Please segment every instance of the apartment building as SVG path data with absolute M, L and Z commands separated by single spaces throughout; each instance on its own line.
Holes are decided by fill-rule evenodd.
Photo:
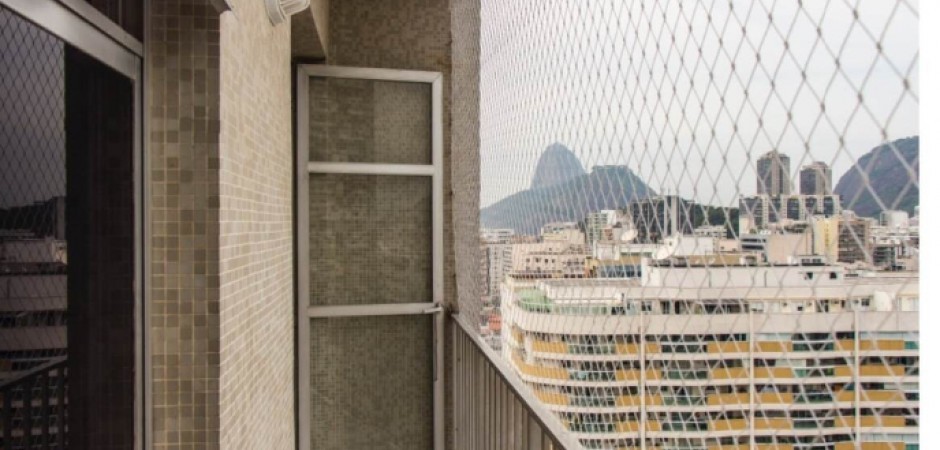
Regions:
M 525 280 L 507 286 L 503 313 L 504 355 L 518 374 L 588 448 L 665 449 L 917 449 L 918 430 L 918 286 L 916 276 L 849 272 L 842 266 L 824 265 L 698 267 L 646 262 L 641 279 Z

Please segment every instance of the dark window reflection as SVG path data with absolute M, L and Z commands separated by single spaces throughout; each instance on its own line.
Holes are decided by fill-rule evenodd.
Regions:
M 130 81 L 4 8 L 0 8 L 0 129 L 0 399 L 0 448 L 124 449 L 133 447 L 135 351 L 133 136 L 133 87 Z

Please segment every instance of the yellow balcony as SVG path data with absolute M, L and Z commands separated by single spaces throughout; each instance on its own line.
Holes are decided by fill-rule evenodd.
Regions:
M 722 405 L 749 404 L 750 400 L 749 393 L 733 393 L 717 394 L 709 396 L 708 400 L 708 404 L 713 406 Z M 755 393 L 754 398 L 754 402 L 759 405 L 764 404 L 793 404 L 793 393 L 784 393 L 764 392 L 762 393 Z
M 641 371 L 637 369 L 624 369 L 615 371 L 615 379 L 618 381 L 639 381 L 640 379 Z M 661 374 L 658 370 L 650 369 L 646 369 L 646 380 L 657 380 L 661 378 Z
M 560 354 L 568 353 L 568 348 L 566 343 L 562 342 L 553 342 L 537 340 L 534 340 L 532 344 L 532 352 L 551 353 L 562 353 Z
M 742 419 L 728 419 L 711 421 L 709 427 L 711 431 L 728 431 L 747 430 L 748 426 L 747 419 L 740 418 Z
M 761 430 L 787 430 L 792 429 L 792 422 L 786 418 L 755 418 L 754 428 Z
M 615 346 L 617 354 L 632 355 L 639 355 L 640 351 L 639 343 L 620 343 Z M 660 353 L 661 349 L 660 345 L 656 343 L 646 343 L 645 351 L 647 354 L 652 353 Z
M 889 402 L 904 401 L 906 400 L 903 392 L 890 390 L 866 390 L 861 392 L 860 399 L 864 402 Z M 835 393 L 836 401 L 843 402 L 853 402 L 855 398 L 855 392 L 844 390 Z
M 717 444 L 708 445 L 708 450 L 751 450 L 751 446 L 747 444 L 729 444 L 725 445 Z M 754 450 L 793 450 L 793 444 L 754 444 Z
M 905 375 L 905 367 L 902 365 L 894 365 L 890 366 L 880 365 L 863 365 L 859 367 L 859 376 L 897 377 Z
M 887 402 L 906 401 L 903 391 L 885 390 L 867 390 L 862 392 L 861 397 L 862 401 L 880 401 Z
M 749 342 L 710 342 L 707 346 L 708 353 L 714 354 L 737 353 L 745 353 L 749 351 Z
M 905 375 L 905 367 L 902 365 L 898 365 L 886 366 L 878 364 L 869 364 L 860 366 L 859 371 L 859 376 L 870 377 L 899 377 Z M 834 373 L 835 376 L 848 377 L 854 376 L 853 368 L 849 366 L 836 366 Z
M 901 351 L 905 350 L 905 340 L 892 339 L 874 340 L 867 339 L 859 341 L 859 351 Z M 850 339 L 837 340 L 836 349 L 840 351 L 854 351 L 854 340 Z
M 548 391 L 538 390 L 538 388 L 535 392 L 537 398 L 542 402 L 547 404 L 558 405 L 568 405 L 569 403 L 568 395 L 566 394 Z
M 626 422 L 620 422 L 616 423 L 615 429 L 617 433 L 637 433 L 640 431 L 641 425 L 639 421 L 628 421 Z
M 721 405 L 749 404 L 750 400 L 748 393 L 727 393 L 721 394 L 710 395 L 708 398 L 708 405 L 714 406 Z
M 862 428 L 888 428 L 905 427 L 905 418 L 901 416 L 884 416 L 880 417 L 874 416 L 861 416 L 859 421 Z M 835 425 L 837 427 L 855 427 L 855 416 L 847 416 L 845 417 L 837 418 Z
M 729 444 L 727 445 L 713 444 L 708 447 L 708 450 L 751 450 L 752 448 L 749 444 Z M 793 450 L 793 445 L 789 444 L 756 444 L 753 448 L 754 450 Z
M 716 368 L 711 371 L 711 379 L 738 379 L 747 380 L 749 376 L 747 368 L 739 367 L 732 368 Z
M 760 379 L 778 379 L 793 378 L 793 372 L 792 368 L 786 367 L 756 367 L 754 370 L 754 377 Z
M 519 356 L 514 356 L 512 360 L 514 364 L 522 374 L 542 378 L 565 380 L 569 379 L 568 371 L 566 369 L 558 367 L 547 367 L 529 364 L 525 362 Z
M 755 404 L 791 404 L 795 401 L 792 393 L 763 392 L 755 394 Z
M 756 343 L 756 351 L 761 352 L 779 353 L 782 352 L 791 352 L 793 348 L 792 342 L 786 341 L 760 341 Z
M 860 446 L 861 450 L 905 450 L 905 444 L 902 442 L 864 442 Z M 851 442 L 840 442 L 835 444 L 835 450 L 856 450 L 855 443 Z
M 619 407 L 641 407 L 641 399 L 639 395 L 622 395 L 617 398 L 616 405 Z M 664 404 L 661 395 L 646 395 L 645 401 L 647 406 L 658 406 Z

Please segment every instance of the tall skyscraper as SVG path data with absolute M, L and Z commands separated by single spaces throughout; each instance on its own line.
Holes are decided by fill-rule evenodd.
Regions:
M 757 162 L 757 194 L 765 194 L 773 196 L 790 194 L 791 190 L 790 181 L 790 160 L 788 156 L 773 150 L 763 155 Z
M 800 174 L 800 193 L 804 195 L 828 195 L 832 194 L 832 172 L 830 167 L 823 162 L 818 161 L 802 167 Z

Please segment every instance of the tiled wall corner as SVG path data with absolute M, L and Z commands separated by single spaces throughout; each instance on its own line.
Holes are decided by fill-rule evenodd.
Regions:
M 150 322 L 153 433 L 151 437 L 155 449 L 219 449 L 219 278 L 218 274 L 219 228 L 219 24 L 217 12 L 206 2 L 183 0 L 151 0 L 148 13 L 146 88 L 149 137 L 151 250 Z

